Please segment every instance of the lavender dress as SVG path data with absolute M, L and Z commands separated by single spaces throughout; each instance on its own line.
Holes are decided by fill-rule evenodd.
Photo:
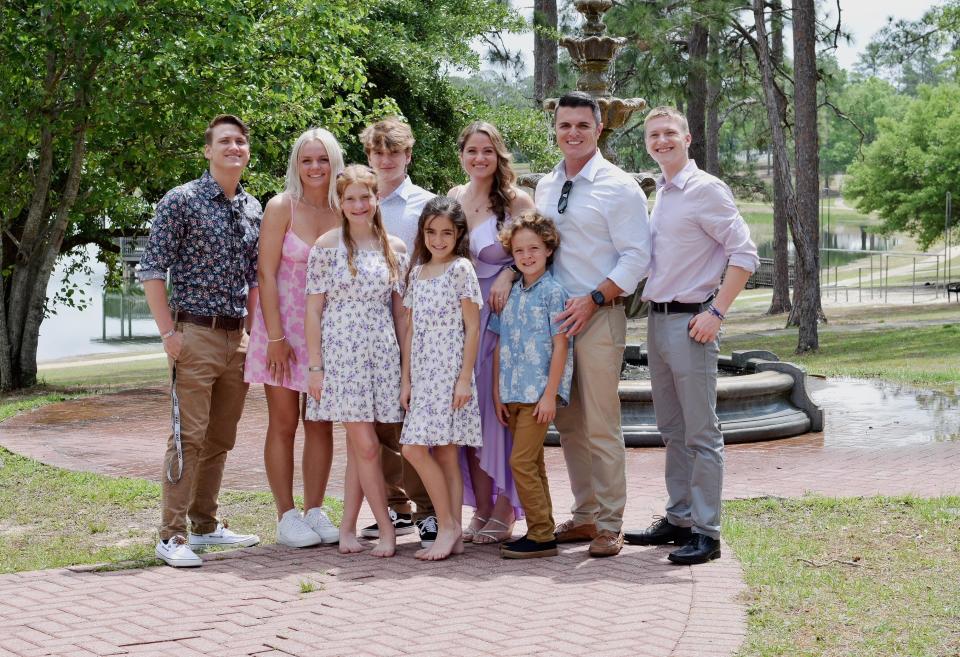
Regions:
M 493 356 L 498 335 L 487 330 L 491 310 L 488 302 L 490 290 L 497 275 L 513 261 L 511 256 L 506 252 L 497 238 L 496 215 L 492 215 L 470 231 L 470 252 L 480 286 L 483 302 L 480 319 L 480 342 L 475 368 L 475 374 L 483 440 L 483 446 L 477 450 L 480 466 L 493 479 L 494 503 L 497 494 L 506 494 L 510 500 L 517 518 L 523 517 L 523 510 L 517 493 L 509 463 L 512 446 L 512 435 L 497 419 L 493 396 Z M 461 462 L 464 484 L 464 505 L 477 507 L 469 470 L 466 450 L 461 450 Z

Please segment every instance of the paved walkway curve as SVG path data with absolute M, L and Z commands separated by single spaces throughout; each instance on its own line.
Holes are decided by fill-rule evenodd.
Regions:
M 693 568 L 668 565 L 665 548 L 626 547 L 616 559 L 590 559 L 584 545 L 564 546 L 558 558 L 515 562 L 500 560 L 494 547 L 469 546 L 465 556 L 434 564 L 419 563 L 411 556 L 417 545 L 411 536 L 402 537 L 396 559 L 377 560 L 367 555 L 341 556 L 332 548 L 293 550 L 274 545 L 205 556 L 205 567 L 190 571 L 161 567 L 106 573 L 61 569 L 0 576 L 0 655 L 358 655 L 508 655 L 685 656 L 725 657 L 734 653 L 745 637 L 745 610 L 738 596 L 744 587 L 740 565 L 726 545 L 722 560 Z M 726 497 L 766 495 L 797 496 L 809 491 L 838 495 L 899 494 L 934 495 L 959 492 L 960 443 L 916 440 L 906 446 L 882 440 L 897 420 L 865 419 L 840 403 L 831 408 L 825 398 L 829 438 L 819 433 L 779 442 L 727 448 Z M 13 418 L 0 425 L 0 445 L 53 465 L 108 474 L 158 478 L 168 406 L 163 390 L 141 390 L 61 403 Z M 228 461 L 224 487 L 266 490 L 261 453 L 266 411 L 262 392 L 255 389 L 250 393 L 236 448 Z M 663 505 L 662 449 L 628 450 L 628 527 L 644 526 Z M 547 463 L 556 510 L 569 508 L 571 498 L 560 449 L 549 449 Z M 342 435 L 338 433 L 331 494 L 342 491 Z M 864 433 L 874 431 L 882 448 L 864 449 Z M 301 594 L 301 582 L 311 582 L 315 591 Z

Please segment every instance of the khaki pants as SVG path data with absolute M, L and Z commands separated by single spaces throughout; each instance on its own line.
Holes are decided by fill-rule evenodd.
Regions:
M 574 498 L 572 510 L 575 524 L 596 523 L 598 529 L 620 532 L 626 502 L 625 449 L 621 425 L 620 405 L 618 393 L 619 377 L 625 345 L 626 321 L 623 306 L 600 307 L 581 333 L 574 339 L 574 367 L 569 406 L 559 409 L 554 423 L 558 430 Z
M 387 489 L 388 506 L 397 513 L 412 514 L 415 522 L 434 514 L 433 506 L 416 470 L 402 457 L 399 444 L 403 423 L 376 423 L 375 430 L 381 446 L 381 465 Z M 412 512 L 411 501 L 416 504 L 416 511 Z
M 235 445 L 237 425 L 243 410 L 248 385 L 242 380 L 248 338 L 242 330 L 230 331 L 206 328 L 186 323 L 176 323 L 176 329 L 183 332 L 183 348 L 177 361 L 167 358 L 171 367 L 176 366 L 176 391 L 179 402 L 183 464 L 182 476 L 175 484 L 167 479 L 168 465 L 175 479 L 179 469 L 173 433 L 168 438 L 162 477 L 162 520 L 159 538 L 166 540 L 176 535 L 186 536 L 186 521 L 189 516 L 193 533 L 208 533 L 214 531 L 218 523 L 218 497 L 227 452 Z
M 510 464 L 518 494 L 524 510 L 528 527 L 527 535 L 532 541 L 543 542 L 554 540 L 555 524 L 552 513 L 552 506 L 544 460 L 544 442 L 549 424 L 538 423 L 533 414 L 535 404 L 523 403 L 509 403 L 509 428 L 513 436 L 513 443 L 510 459 Z

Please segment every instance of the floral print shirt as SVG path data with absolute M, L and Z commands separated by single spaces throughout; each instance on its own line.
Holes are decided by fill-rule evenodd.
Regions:
M 207 170 L 201 178 L 170 190 L 157 205 L 148 243 L 138 267 L 138 278 L 141 282 L 154 279 L 165 280 L 169 269 L 173 288 L 168 302 L 171 309 L 206 316 L 244 317 L 246 313 L 247 289 L 257 286 L 257 261 L 259 232 L 262 213 L 261 204 L 239 186 L 233 201 L 227 199 L 218 183 Z
M 492 314 L 487 329 L 499 335 L 499 390 L 501 403 L 537 403 L 543 395 L 548 380 L 553 348 L 552 338 L 560 332 L 556 316 L 564 310 L 568 294 L 553 278 L 549 272 L 545 272 L 531 287 L 524 287 L 522 278 L 515 283 L 507 302 L 500 315 Z M 570 337 L 567 357 L 558 391 L 561 406 L 568 405 L 573 368 L 573 339 Z

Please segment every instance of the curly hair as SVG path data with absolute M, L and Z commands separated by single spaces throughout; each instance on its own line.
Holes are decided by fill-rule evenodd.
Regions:
M 498 238 L 501 243 L 508 252 L 512 253 L 511 244 L 515 234 L 522 229 L 530 230 L 540 238 L 551 252 L 547 259 L 547 265 L 552 264 L 554 256 L 561 243 L 560 235 L 555 223 L 549 218 L 532 209 L 521 213 L 499 231 Z

